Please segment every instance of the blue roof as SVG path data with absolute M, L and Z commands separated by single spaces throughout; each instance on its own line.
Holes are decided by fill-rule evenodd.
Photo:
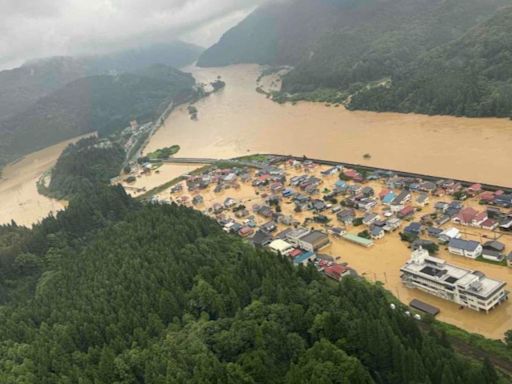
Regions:
M 314 252 L 309 251 L 298 256 L 293 260 L 294 264 L 301 264 L 315 255 Z
M 384 196 L 382 200 L 382 202 L 386 204 L 386 203 L 390 203 L 394 200 L 395 196 L 396 196 L 394 192 L 390 192 Z
M 334 184 L 338 187 L 342 187 L 346 186 L 346 182 L 342 180 L 339 180 Z
M 472 252 L 476 250 L 480 244 L 479 242 L 471 240 L 455 239 L 451 239 L 449 243 L 449 247 L 453 248 L 460 249 L 467 251 Z

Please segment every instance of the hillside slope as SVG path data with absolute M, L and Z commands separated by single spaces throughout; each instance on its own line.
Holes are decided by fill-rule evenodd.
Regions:
M 53 57 L 31 61 L 15 69 L 0 71 L 0 121 L 21 112 L 41 98 L 69 83 L 80 78 L 93 75 L 107 74 L 111 71 L 119 72 L 132 72 L 154 64 L 164 64 L 178 68 L 194 62 L 202 51 L 198 46 L 177 41 L 165 44 L 155 44 L 140 48 L 124 50 L 108 54 L 89 56 L 67 57 Z
M 435 113 L 470 116 L 512 116 L 512 7 L 508 7 L 486 22 L 472 29 L 461 38 L 449 44 L 430 51 L 411 63 L 403 72 L 393 77 L 390 86 L 364 90 L 352 98 L 351 108 L 384 111 L 418 112 L 430 114 Z
M 344 97 L 360 91 L 350 107 L 381 110 L 375 102 L 365 101 L 366 97 L 387 102 L 374 95 L 384 91 L 374 89 L 376 84 L 393 84 L 398 101 L 388 106 L 387 110 L 402 110 L 422 112 L 426 109 L 433 113 L 464 114 L 474 116 L 466 108 L 420 108 L 419 103 L 408 104 L 407 108 L 398 105 L 406 99 L 399 80 L 409 71 L 418 66 L 418 61 L 426 55 L 433 54 L 458 41 L 475 28 L 486 25 L 487 20 L 495 15 L 500 16 L 500 8 L 510 4 L 508 0 L 369 0 L 363 1 L 341 0 L 322 0 L 313 3 L 302 0 L 292 0 L 274 5 L 267 5 L 259 9 L 223 36 L 218 43 L 203 53 L 198 63 L 203 66 L 211 66 L 253 62 L 272 65 L 289 64 L 295 68 L 283 78 L 281 99 L 293 95 L 299 99 L 309 93 L 323 89 L 329 89 Z M 492 66 L 508 66 L 506 51 L 502 55 L 496 54 Z M 479 57 L 467 55 L 464 63 L 470 66 L 478 65 Z M 464 80 L 450 82 L 460 88 L 476 79 L 469 77 Z M 492 40 L 497 40 L 499 31 L 488 29 L 488 35 L 493 34 Z M 434 79 L 440 83 L 446 80 L 444 76 L 435 77 L 435 71 L 430 71 Z M 415 83 L 422 91 L 429 92 L 427 84 Z M 468 36 L 466 49 L 475 45 Z M 442 105 L 445 99 L 439 98 L 437 104 Z M 479 112 L 475 115 L 487 115 L 490 113 Z M 452 65 L 447 57 L 446 65 Z
M 100 75 L 81 78 L 42 98 L 35 104 L 24 111 L 6 120 L 0 122 L 0 162 L 14 159 L 16 157 L 85 133 L 97 131 L 101 134 L 109 134 L 113 130 L 126 127 L 133 118 L 142 121 L 152 120 L 165 110 L 171 101 L 181 102 L 192 95 L 195 82 L 192 76 L 172 68 L 158 65 L 136 73 L 125 73 L 118 75 Z
M 176 206 L 137 205 L 118 188 L 101 189 L 72 201 L 68 209 L 29 230 L 11 225 L 0 227 L 1 288 L 6 279 L 0 325 L 0 382 L 5 383 L 163 383 L 287 383 L 365 384 L 376 383 L 442 383 L 495 384 L 500 380 L 491 365 L 466 361 L 436 335 L 421 332 L 416 321 L 403 313 L 401 305 L 394 311 L 381 288 L 349 279 L 339 284 L 330 284 L 313 268 L 294 268 L 289 261 L 272 253 L 258 250 L 240 240 L 225 234 L 215 222 L 190 209 Z

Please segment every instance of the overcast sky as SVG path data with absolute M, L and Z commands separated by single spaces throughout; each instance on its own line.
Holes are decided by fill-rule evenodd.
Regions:
M 215 42 L 224 31 L 237 23 L 257 6 L 267 0 L 0 0 L 0 68 L 14 67 L 29 59 L 57 55 L 65 55 L 100 52 L 154 41 L 158 42 L 180 39 L 195 43 L 206 47 Z

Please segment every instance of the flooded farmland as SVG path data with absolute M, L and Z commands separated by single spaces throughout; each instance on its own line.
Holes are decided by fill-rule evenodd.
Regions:
M 477 119 L 392 113 L 356 112 L 348 111 L 341 107 L 327 107 L 320 103 L 276 104 L 255 91 L 259 67 L 252 65 L 240 65 L 223 68 L 185 68 L 200 82 L 214 81 L 219 75 L 226 83 L 225 89 L 196 103 L 198 111 L 198 121 L 191 120 L 186 106 L 176 109 L 169 117 L 162 128 L 153 136 L 146 150 L 151 151 L 166 146 L 177 144 L 181 146 L 180 156 L 212 157 L 223 158 L 256 153 L 271 153 L 288 154 L 376 166 L 453 178 L 472 180 L 512 187 L 512 150 L 512 121 L 505 119 Z M 369 153 L 370 159 L 362 158 Z

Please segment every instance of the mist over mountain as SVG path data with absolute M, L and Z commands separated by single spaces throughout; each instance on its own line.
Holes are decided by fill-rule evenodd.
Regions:
M 153 64 L 161 64 L 173 66 L 178 68 L 190 64 L 196 60 L 203 49 L 195 45 L 177 41 L 163 44 L 156 44 L 134 49 L 124 50 L 102 55 L 70 57 L 52 57 L 30 61 L 15 69 L 0 71 L 0 121 L 21 112 L 42 97 L 60 88 L 70 82 L 86 76 L 105 74 L 112 72 L 122 73 L 136 71 Z
M 291 95 L 299 99 L 324 89 L 338 94 L 336 100 L 346 99 L 346 104 L 351 108 L 475 116 L 509 116 L 512 106 L 508 97 L 511 77 L 504 72 L 499 84 L 483 73 L 483 80 L 476 68 L 482 69 L 482 47 L 490 46 L 483 55 L 491 54 L 484 62 L 494 68 L 509 67 L 508 48 L 511 34 L 501 33 L 509 24 L 505 14 L 509 11 L 501 8 L 511 3 L 504 0 L 479 1 L 475 0 L 369 0 L 363 1 L 341 0 L 321 0 L 314 3 L 302 0 L 294 0 L 260 7 L 237 26 L 225 33 L 217 44 L 208 49 L 201 55 L 198 64 L 205 67 L 244 63 L 294 66 L 293 70 L 283 78 L 282 96 Z M 451 85 L 439 88 L 438 93 L 429 86 L 432 82 Z M 472 85 L 482 90 L 467 95 L 467 88 Z M 454 103 L 443 103 L 447 98 L 456 99 Z M 464 101 L 455 94 L 466 94 Z M 466 49 L 457 49 L 457 44 L 463 44 Z M 488 107 L 489 102 L 503 106 Z M 459 72 L 462 62 L 464 67 L 464 74 Z M 433 67 L 429 61 L 433 60 L 438 63 Z M 489 94 L 493 94 L 493 101 L 489 101 Z M 447 82 L 447 71 L 452 74 Z

